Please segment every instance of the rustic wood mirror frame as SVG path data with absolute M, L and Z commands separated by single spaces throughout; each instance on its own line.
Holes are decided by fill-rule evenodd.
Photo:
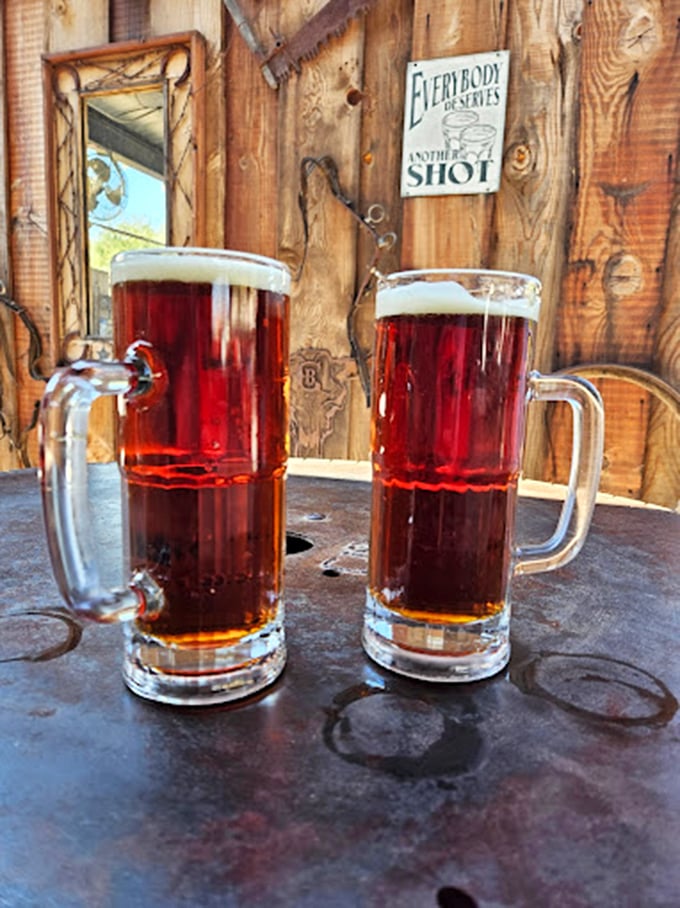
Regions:
M 88 282 L 87 275 L 87 218 L 85 200 L 86 167 L 84 157 L 85 101 L 90 96 L 155 88 L 164 93 L 167 245 L 181 246 L 204 244 L 203 202 L 205 171 L 204 115 L 205 41 L 198 32 L 169 35 L 146 42 L 126 42 L 67 53 L 48 54 L 43 57 L 44 95 L 45 99 L 51 258 L 55 346 L 62 360 L 84 355 L 100 357 L 111 356 L 112 341 L 87 337 Z

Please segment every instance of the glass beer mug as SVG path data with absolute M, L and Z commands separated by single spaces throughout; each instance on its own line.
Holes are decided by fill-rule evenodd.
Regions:
M 430 270 L 397 273 L 378 279 L 371 446 L 373 472 L 369 567 L 363 634 L 364 649 L 379 664 L 401 674 L 432 681 L 473 681 L 499 672 L 509 660 L 510 584 L 513 575 L 551 570 L 569 562 L 581 549 L 590 524 L 599 482 L 603 443 L 603 412 L 599 394 L 587 381 L 572 377 L 544 376 L 530 370 L 530 340 L 540 309 L 540 282 L 533 277 L 502 272 Z M 567 495 L 554 535 L 542 545 L 515 545 L 515 518 L 527 401 L 568 401 L 574 420 L 572 463 Z
M 116 362 L 77 362 L 54 374 L 47 386 L 40 411 L 41 479 L 46 529 L 54 572 L 65 600 L 77 614 L 104 622 L 125 621 L 124 681 L 142 697 L 177 704 L 217 703 L 249 695 L 274 681 L 286 661 L 282 586 L 285 539 L 285 475 L 288 447 L 288 315 L 290 275 L 285 265 L 262 257 L 215 249 L 163 248 L 119 254 L 111 264 Z M 100 395 L 119 396 L 119 459 L 122 476 L 125 546 L 129 586 L 117 590 L 104 587 L 91 540 L 86 483 L 86 438 L 90 404 Z

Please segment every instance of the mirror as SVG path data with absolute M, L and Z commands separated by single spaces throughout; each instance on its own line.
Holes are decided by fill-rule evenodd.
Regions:
M 46 55 L 43 59 L 45 83 L 51 223 L 51 256 L 57 340 L 61 361 L 85 356 L 107 358 L 112 354 L 112 324 L 108 274 L 110 259 L 119 249 L 153 245 L 202 245 L 204 241 L 203 208 L 204 173 L 203 149 L 205 50 L 203 37 L 193 32 L 144 42 L 129 42 L 71 53 Z
M 85 152 L 85 194 L 87 222 L 87 336 L 110 339 L 113 335 L 113 329 L 109 280 L 109 262 L 121 250 L 167 244 L 167 183 L 165 171 L 164 94 L 155 88 L 93 97 L 85 100 L 86 147 Z

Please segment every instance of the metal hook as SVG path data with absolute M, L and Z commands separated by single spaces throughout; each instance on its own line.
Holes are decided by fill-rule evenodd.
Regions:
M 372 203 L 369 208 L 363 220 L 368 224 L 373 225 L 381 223 L 385 217 L 385 209 L 380 203 Z
M 392 248 L 395 244 L 397 240 L 397 236 L 395 232 L 390 232 L 377 237 L 377 243 L 378 247 L 382 250 L 388 250 Z

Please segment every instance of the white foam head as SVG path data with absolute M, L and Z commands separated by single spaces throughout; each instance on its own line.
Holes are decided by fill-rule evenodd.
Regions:
M 164 281 L 177 281 L 189 283 L 218 283 L 251 287 L 256 289 L 288 294 L 290 290 L 291 280 L 289 269 L 282 263 L 265 257 L 238 252 L 227 252 L 215 249 L 196 249 L 187 247 L 175 248 L 156 248 L 116 254 L 111 263 L 111 284 L 141 280 Z
M 537 279 L 503 272 L 483 272 L 484 281 L 479 281 L 475 290 L 468 290 L 454 278 L 465 280 L 463 272 L 440 272 L 435 280 L 419 279 L 418 272 L 405 272 L 387 277 L 379 284 L 376 299 L 376 319 L 400 315 L 455 314 L 473 314 L 511 316 L 537 320 L 540 307 L 540 284 Z

